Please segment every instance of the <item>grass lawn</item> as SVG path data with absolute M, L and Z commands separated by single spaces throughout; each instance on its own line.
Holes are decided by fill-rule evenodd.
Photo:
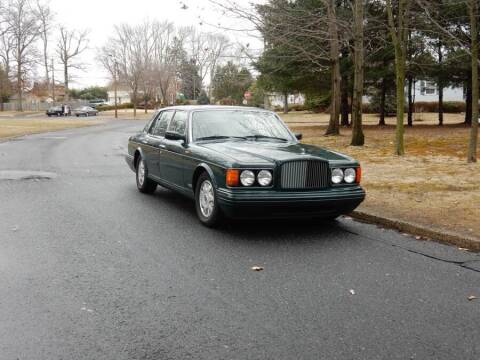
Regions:
M 362 147 L 350 147 L 351 129 L 341 128 L 341 137 L 323 137 L 329 116 L 322 114 L 292 113 L 285 116 L 281 114 L 293 131 L 304 133 L 303 142 L 322 146 L 348 154 L 361 162 L 363 171 L 363 184 L 367 192 L 367 198 L 360 208 L 375 215 L 389 217 L 412 222 L 438 230 L 453 231 L 467 236 L 480 238 L 480 164 L 466 164 L 468 138 L 470 129 L 461 124 L 464 115 L 446 115 L 445 126 L 441 127 L 436 126 L 436 114 L 421 114 L 421 121 L 416 121 L 413 128 L 406 128 L 405 139 L 406 155 L 402 157 L 393 156 L 395 128 L 395 118 L 389 118 L 385 127 L 376 126 L 378 118 L 367 114 L 365 130 L 366 145 Z
M 70 118 L 36 119 L 22 118 L 0 119 L 0 140 L 12 138 L 25 135 L 62 130 L 72 128 L 76 128 L 95 125 L 99 123 L 99 121 L 93 120 L 80 120 L 69 117 Z

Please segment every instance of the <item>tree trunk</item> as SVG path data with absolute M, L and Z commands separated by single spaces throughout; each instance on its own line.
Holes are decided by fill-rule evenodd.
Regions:
M 339 121 L 340 109 L 341 87 L 340 60 L 339 62 L 339 46 L 336 13 L 335 6 L 336 8 L 336 0 L 329 0 L 327 8 L 328 14 L 328 20 L 329 24 L 328 28 L 330 39 L 330 58 L 332 71 L 331 90 L 331 95 L 330 118 L 329 125 L 326 132 L 326 135 L 339 135 Z
M 349 105 L 349 83 L 348 74 L 343 74 L 341 82 L 341 126 L 349 126 L 349 114 L 350 110 Z
M 17 94 L 18 98 L 17 103 L 17 111 L 23 112 L 23 91 L 22 76 L 21 71 L 22 73 L 22 67 L 19 61 L 17 68 Z
M 283 95 L 283 112 L 284 114 L 288 114 L 289 110 L 288 101 L 288 92 L 285 92 Z
M 364 31 L 363 27 L 364 17 L 364 11 L 363 4 L 364 0 L 355 0 L 354 10 L 355 12 L 354 18 L 355 24 L 355 32 L 354 69 L 354 90 L 352 104 L 352 138 L 351 145 L 356 146 L 363 146 L 365 141 L 362 126 L 362 104 L 364 85 Z
M 477 21 L 478 11 L 477 0 L 470 0 L 471 45 L 472 61 L 472 115 L 470 137 L 468 151 L 468 157 L 467 159 L 468 163 L 472 163 L 477 162 L 477 148 L 478 136 L 479 98 L 478 62 L 478 38 Z
M 386 125 L 385 119 L 386 113 L 385 108 L 386 100 L 387 86 L 387 82 L 385 76 L 382 80 L 381 90 L 380 109 L 380 114 L 379 125 L 383 126 Z
M 134 114 L 134 118 L 136 118 L 137 110 L 137 89 L 134 89 L 133 94 L 133 106 Z
M 68 63 L 69 62 L 65 61 L 64 66 L 64 84 L 65 94 L 64 99 L 65 101 L 69 101 L 69 87 L 68 68 Z
M 398 24 L 396 26 L 393 14 L 392 0 L 386 0 L 389 26 L 393 44 L 395 49 L 396 86 L 396 99 L 397 107 L 396 112 L 397 118 L 395 148 L 395 154 L 400 156 L 404 154 L 404 129 L 405 95 L 406 56 L 409 9 L 410 4 L 409 0 L 399 0 L 397 20 Z
M 407 115 L 408 121 L 408 126 L 411 127 L 413 126 L 413 106 L 414 108 L 413 99 L 413 78 L 410 74 L 408 77 L 408 96 L 407 94 L 408 100 L 408 117 Z
M 397 71 L 396 80 L 396 93 L 397 97 L 396 101 L 397 105 L 397 115 L 395 151 L 396 155 L 404 155 L 404 117 L 405 95 L 405 63 L 404 58 L 401 54 L 396 62 L 396 73 Z
M 443 74 L 442 72 L 443 59 L 442 44 L 439 40 L 438 49 L 439 73 L 438 80 L 437 79 L 438 85 L 438 124 L 439 126 L 443 126 L 444 118 L 444 114 L 443 101 L 444 95 Z
M 465 120 L 465 124 L 470 125 L 471 125 L 472 115 L 472 85 L 471 74 L 469 73 L 467 82 L 466 97 L 466 105 Z
M 43 50 L 45 74 L 45 79 L 47 86 L 47 90 L 50 83 L 50 77 L 48 53 L 48 41 L 45 37 L 43 44 Z

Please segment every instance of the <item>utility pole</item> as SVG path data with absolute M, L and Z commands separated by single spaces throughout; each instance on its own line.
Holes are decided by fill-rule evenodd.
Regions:
M 53 105 L 55 105 L 55 100 L 56 102 L 55 95 L 55 75 L 54 64 L 54 60 L 52 57 L 51 61 L 52 75 L 52 93 Z

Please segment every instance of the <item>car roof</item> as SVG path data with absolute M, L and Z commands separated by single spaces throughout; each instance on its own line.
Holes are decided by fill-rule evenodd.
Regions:
M 160 109 L 159 111 L 168 110 L 181 110 L 186 111 L 211 110 L 239 110 L 252 111 L 267 112 L 271 111 L 260 108 L 255 107 L 237 106 L 214 105 L 181 105 L 179 106 L 173 106 Z

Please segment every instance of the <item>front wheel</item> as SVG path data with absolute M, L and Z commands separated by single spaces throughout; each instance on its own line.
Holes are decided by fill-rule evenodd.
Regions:
M 201 223 L 206 226 L 210 227 L 214 227 L 220 224 L 222 218 L 222 214 L 219 208 L 216 195 L 216 190 L 210 177 L 205 173 L 200 176 L 197 182 L 195 194 L 195 202 L 197 215 Z
M 138 190 L 143 193 L 149 194 L 153 193 L 156 189 L 157 187 L 157 183 L 156 183 L 152 180 L 148 178 L 148 169 L 145 162 L 142 158 L 140 158 L 137 165 L 136 170 L 136 181 Z

